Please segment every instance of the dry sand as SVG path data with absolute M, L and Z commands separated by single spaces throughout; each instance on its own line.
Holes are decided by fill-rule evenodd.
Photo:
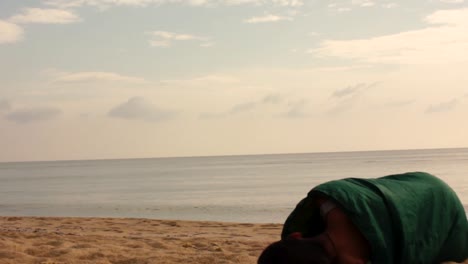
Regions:
M 88 218 L 13 217 L 0 217 L 0 263 L 28 264 L 89 263 L 97 264 L 112 263 L 118 264 L 175 263 L 195 263 L 199 264 L 210 263 L 255 263 L 258 256 L 269 243 L 279 238 L 282 224 L 251 224 L 208 222 L 158 220 L 142 219 Z
M 278 239 L 281 231 L 282 224 L 254 224 L 228 223 L 201 221 L 183 221 L 135 219 L 101 218 L 63 218 L 41 217 L 0 217 L 0 264 L 63 264 L 67 263 L 120 264 L 148 264 L 152 263 L 165 264 L 183 264 L 188 263 L 205 264 L 224 264 L 231 263 L 254 264 L 262 250 L 270 243 Z M 468 264 L 468 260 L 463 263 Z

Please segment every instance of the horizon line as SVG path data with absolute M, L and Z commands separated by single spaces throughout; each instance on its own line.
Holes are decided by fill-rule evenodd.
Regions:
M 43 160 L 35 160 L 13 161 L 0 161 L 0 164 L 11 163 L 24 163 L 47 162 L 72 162 L 95 161 L 106 161 L 129 160 L 158 159 L 174 159 L 178 158 L 182 159 L 199 158 L 229 157 L 252 156 L 263 156 L 286 155 L 294 155 L 317 154 L 349 153 L 366 152 L 383 152 L 406 151 L 416 151 L 443 150 L 468 149 L 468 147 L 438 147 L 440 148 L 435 148 L 393 149 L 366 150 L 357 150 L 335 151 L 328 151 L 306 152 L 296 152 L 274 153 L 263 153 L 241 154 L 233 154 L 211 155 L 204 155 L 182 156 L 164 156 L 154 157 L 114 158 L 106 158 L 84 159 L 71 159 Z

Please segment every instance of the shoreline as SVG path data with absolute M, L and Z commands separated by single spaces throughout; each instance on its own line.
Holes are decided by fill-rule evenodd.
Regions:
M 279 239 L 282 224 L 256 223 L 240 223 L 205 221 L 163 220 L 139 218 L 108 218 L 86 217 L 36 217 L 0 216 L 0 264 L 21 263 L 47 263 L 51 264 L 74 263 L 150 264 L 155 263 L 161 264 L 178 263 L 237 263 L 254 264 L 263 249 L 272 242 Z

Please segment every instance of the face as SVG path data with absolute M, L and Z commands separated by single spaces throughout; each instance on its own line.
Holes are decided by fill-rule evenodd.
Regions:
M 270 245 L 263 251 L 258 260 L 258 264 L 330 264 L 332 263 L 326 252 L 318 242 L 307 240 L 281 240 Z

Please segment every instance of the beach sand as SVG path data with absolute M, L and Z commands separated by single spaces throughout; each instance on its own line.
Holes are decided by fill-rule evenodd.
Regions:
M 93 263 L 97 264 L 112 263 L 118 264 L 175 263 L 242 263 L 246 264 L 255 263 L 258 256 L 267 245 L 279 238 L 282 224 L 257 224 L 227 223 L 203 221 L 180 221 L 141 219 L 97 218 L 64 218 L 42 217 L 0 217 L 0 263 L 48 264 L 69 263 Z
M 76 263 L 111 264 L 183 264 L 187 263 L 206 264 L 226 264 L 231 263 L 254 264 L 262 250 L 270 243 L 278 239 L 280 235 L 282 224 L 223 223 L 219 222 L 139 219 L 127 218 L 67 218 L 45 217 L 0 217 L 0 264 L 72 264 Z M 468 264 L 468 260 L 463 263 Z

